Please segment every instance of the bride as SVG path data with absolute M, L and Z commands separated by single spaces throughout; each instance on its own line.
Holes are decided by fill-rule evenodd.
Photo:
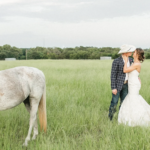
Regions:
M 141 62 L 145 61 L 144 60 L 144 52 L 142 49 L 138 48 L 137 48 L 133 54 L 134 59 L 134 63 L 129 67 L 127 69 L 128 56 L 127 58 L 124 54 L 123 57 L 123 58 L 125 62 L 124 69 L 124 73 L 129 73 L 128 84 L 128 94 L 124 100 L 119 111 L 118 120 L 118 122 L 129 126 L 146 126 L 150 125 L 150 105 L 145 101 L 141 95 L 139 95 L 139 91 L 141 87 L 141 83 L 139 78 L 138 78 L 141 68 Z

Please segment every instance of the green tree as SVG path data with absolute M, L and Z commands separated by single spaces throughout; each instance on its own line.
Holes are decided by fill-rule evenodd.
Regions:
M 147 53 L 146 55 L 146 59 L 150 59 L 150 53 Z
M 120 55 L 118 53 L 114 53 L 113 55 L 112 53 L 112 59 L 115 59 L 119 57 Z

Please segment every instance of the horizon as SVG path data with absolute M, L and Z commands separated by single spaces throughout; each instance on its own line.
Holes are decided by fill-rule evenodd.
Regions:
M 119 48 L 120 50 L 120 47 L 115 47 L 105 46 L 101 47 L 91 46 L 81 46 L 83 45 L 72 47 L 62 47 L 64 48 L 56 46 L 54 47 L 45 47 L 41 46 L 29 47 L 21 47 L 13 46 L 9 44 L 3 44 L 5 45 L 0 45 L 0 46 L 9 45 L 12 47 L 16 47 L 20 49 L 30 49 L 38 47 L 45 48 L 62 48 L 60 49 L 71 48 L 81 47 L 85 47 L 89 48 L 87 47 L 96 48 Z M 142 48 L 143 50 L 148 49 L 150 49 L 150 47 L 146 47 L 148 48 Z M 140 48 L 142 47 L 138 47 L 136 48 Z

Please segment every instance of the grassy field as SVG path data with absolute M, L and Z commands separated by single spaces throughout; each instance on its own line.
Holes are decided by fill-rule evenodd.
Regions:
M 88 60 L 31 60 L 29 61 L 16 61 L 10 62 L 0 61 L 0 70 L 2 70 L 18 66 L 30 66 L 38 68 L 43 71 L 46 77 L 47 95 L 47 108 L 48 130 L 46 134 L 45 134 L 39 130 L 39 135 L 35 141 L 30 141 L 27 148 L 21 147 L 27 134 L 29 125 L 29 115 L 24 106 L 24 103 L 12 109 L 4 111 L 0 111 L 0 150 L 19 150 L 23 149 L 32 150 L 150 150 L 150 128 L 134 127 L 130 127 L 122 125 L 118 125 L 117 121 L 118 111 L 115 115 L 113 121 L 108 120 L 108 110 L 111 100 L 110 77 L 110 73 L 112 61 Z M 140 93 L 146 101 L 150 104 L 150 68 L 149 70 L 150 61 L 146 60 L 142 65 L 140 77 L 142 81 L 142 88 Z

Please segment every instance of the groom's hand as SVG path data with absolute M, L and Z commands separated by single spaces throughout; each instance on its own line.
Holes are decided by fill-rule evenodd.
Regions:
M 140 78 L 138 78 L 140 82 L 141 84 L 141 82 Z
M 113 89 L 112 92 L 115 96 L 117 93 L 117 89 Z

